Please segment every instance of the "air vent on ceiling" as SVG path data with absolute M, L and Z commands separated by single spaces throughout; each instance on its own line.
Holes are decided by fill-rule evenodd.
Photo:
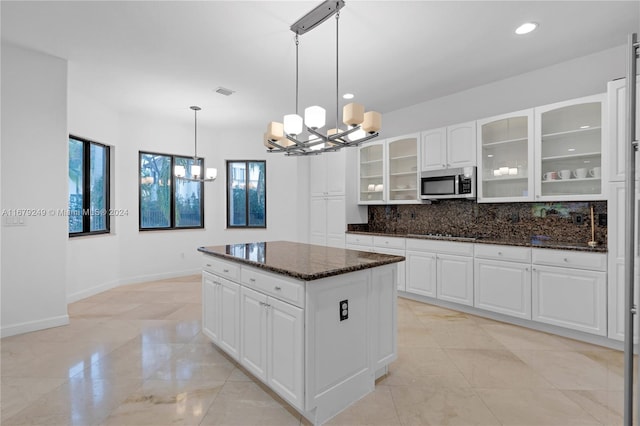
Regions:
M 215 90 L 215 92 L 226 96 L 230 96 L 231 94 L 235 93 L 235 91 L 227 88 L 221 87 L 217 87 Z

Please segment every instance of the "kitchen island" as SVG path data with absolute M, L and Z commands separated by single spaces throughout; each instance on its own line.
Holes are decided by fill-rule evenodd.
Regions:
M 322 424 L 374 389 L 376 379 L 386 373 L 388 365 L 397 358 L 397 321 L 396 317 L 397 277 L 397 263 L 403 261 L 405 257 L 281 241 L 199 247 L 203 254 L 203 332 L 221 349 L 274 391 L 314 424 Z

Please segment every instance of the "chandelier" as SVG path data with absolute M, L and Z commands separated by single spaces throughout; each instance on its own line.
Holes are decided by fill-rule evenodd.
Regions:
M 207 182 L 215 180 L 217 176 L 217 168 L 207 168 L 205 177 L 201 176 L 200 160 L 197 156 L 197 112 L 202 109 L 198 106 L 191 106 L 190 109 L 194 111 L 194 153 L 193 162 L 190 166 L 191 177 L 187 177 L 185 166 L 181 165 L 174 165 L 174 174 L 176 178 L 188 181 L 197 182 Z
M 296 56 L 296 113 L 284 116 L 283 122 L 270 122 L 263 137 L 263 143 L 268 148 L 268 152 L 282 152 L 288 155 L 307 155 L 330 151 L 336 151 L 344 147 L 357 146 L 378 136 L 378 132 L 381 127 L 381 114 L 374 111 L 365 112 L 363 105 L 356 103 L 350 103 L 344 106 L 342 122 L 347 126 L 347 130 L 340 129 L 338 124 L 339 98 L 339 72 L 338 59 L 340 10 L 346 3 L 342 0 L 326 0 L 289 27 L 295 34 Z M 319 106 L 311 106 L 306 108 L 304 112 L 304 118 L 298 114 L 298 56 L 299 36 L 311 30 L 329 18 L 336 15 L 336 95 L 335 128 L 327 130 L 326 135 L 320 131 L 326 124 L 326 110 Z

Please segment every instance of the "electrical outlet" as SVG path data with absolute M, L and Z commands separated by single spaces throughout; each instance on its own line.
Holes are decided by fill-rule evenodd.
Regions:
M 584 221 L 584 215 L 580 214 L 581 213 L 576 213 L 573 218 L 573 220 L 574 224 L 578 225 L 582 225 Z
M 344 320 L 348 319 L 348 300 L 344 300 L 339 302 L 339 307 L 340 321 L 344 321 Z
M 598 225 L 601 226 L 607 226 L 607 214 L 605 213 L 600 213 L 598 216 Z

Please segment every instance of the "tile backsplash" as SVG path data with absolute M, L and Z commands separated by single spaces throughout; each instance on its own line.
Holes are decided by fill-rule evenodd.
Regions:
M 368 224 L 364 225 L 371 232 L 407 234 L 449 234 L 457 236 L 468 236 L 524 242 L 528 242 L 535 238 L 554 242 L 585 243 L 591 240 L 591 206 L 594 211 L 594 220 L 595 240 L 601 245 L 607 245 L 607 230 L 606 221 L 607 201 L 579 202 L 530 203 L 493 203 L 481 204 L 467 200 L 442 200 L 432 204 L 416 205 L 369 205 L 368 210 Z M 356 225 L 351 225 L 349 230 L 359 230 Z

